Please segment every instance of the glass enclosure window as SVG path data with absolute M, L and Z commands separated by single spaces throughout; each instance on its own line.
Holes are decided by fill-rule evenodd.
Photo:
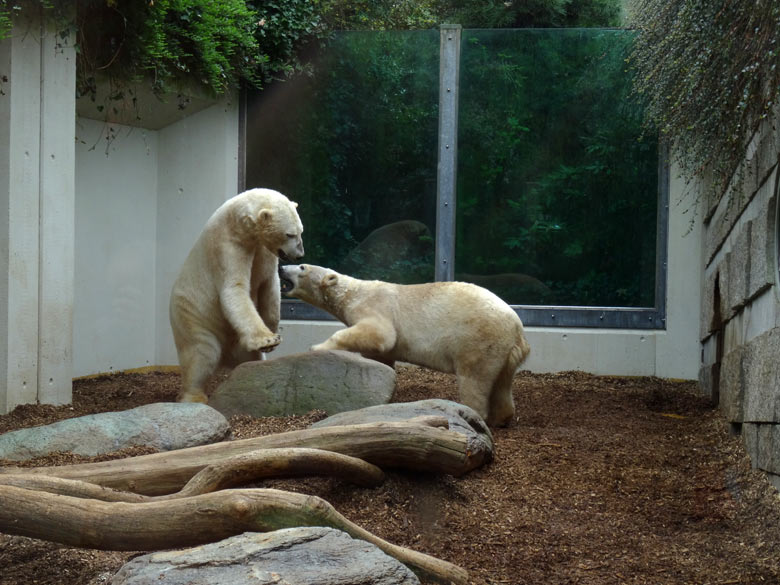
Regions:
M 642 109 L 630 99 L 631 86 L 625 62 L 632 36 L 627 31 L 536 29 L 532 30 L 463 30 L 461 54 L 456 254 L 455 277 L 485 286 L 513 305 L 652 307 L 654 303 L 656 259 L 656 221 L 658 190 L 658 149 L 654 138 L 641 135 Z
M 304 224 L 305 262 L 329 267 L 352 276 L 403 283 L 433 281 L 434 235 L 436 223 L 436 184 L 438 115 L 439 31 L 356 32 L 339 34 L 317 52 L 311 70 L 248 96 L 246 118 L 246 186 L 275 188 L 299 203 L 299 213 Z
M 460 56 L 455 234 L 438 234 L 441 243 L 454 241 L 455 278 L 488 287 L 517 309 L 527 325 L 664 327 L 664 272 L 657 267 L 665 258 L 665 215 L 658 199 L 666 197 L 666 168 L 660 165 L 657 140 L 641 132 L 642 109 L 633 99 L 625 60 L 634 34 L 630 31 L 586 29 L 534 29 L 526 30 L 462 30 Z M 403 283 L 434 281 L 437 210 L 437 161 L 439 142 L 440 31 L 343 32 L 315 48 L 310 67 L 292 78 L 247 95 L 245 118 L 245 187 L 274 187 L 298 202 L 305 229 L 306 262 L 323 265 L 357 277 Z M 324 314 L 307 312 L 306 318 L 323 318 Z

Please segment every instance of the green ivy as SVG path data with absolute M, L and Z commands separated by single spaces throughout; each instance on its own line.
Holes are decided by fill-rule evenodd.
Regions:
M 74 34 L 77 51 L 77 91 L 82 95 L 95 95 L 98 79 L 107 76 L 115 96 L 121 95 L 123 87 L 128 83 L 148 81 L 156 92 L 163 94 L 178 90 L 180 85 L 195 85 L 216 96 L 245 83 L 258 87 L 264 83 L 295 68 L 295 52 L 299 45 L 320 32 L 317 3 L 305 0 L 280 0 L 273 2 L 234 0 L 18 0 L 0 0 L 0 39 L 8 34 L 14 21 L 26 13 L 43 13 L 63 35 Z
M 635 0 L 631 22 L 641 31 L 629 62 L 636 71 L 635 90 L 647 98 L 647 127 L 656 128 L 675 145 L 674 156 L 687 180 L 704 179 L 708 187 L 706 195 L 720 196 L 734 179 L 738 185 L 742 179 L 741 165 L 751 140 L 763 120 L 772 115 L 780 93 L 780 3 L 774 0 Z

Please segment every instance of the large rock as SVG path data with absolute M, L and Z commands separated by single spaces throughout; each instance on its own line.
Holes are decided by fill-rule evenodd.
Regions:
M 406 283 L 422 282 L 429 278 L 432 264 L 428 259 L 433 259 L 434 249 L 434 241 L 429 229 L 425 224 L 415 220 L 402 220 L 394 223 L 384 225 L 371 232 L 361 243 L 348 253 L 338 268 L 340 272 L 359 278 L 378 278 L 389 282 Z
M 422 416 L 446 416 L 449 422 L 449 429 L 465 435 L 469 441 L 469 451 L 473 454 L 482 453 L 485 461 L 490 461 L 493 457 L 493 441 L 492 434 L 485 422 L 474 410 L 467 406 L 453 401 L 440 399 L 428 399 L 414 402 L 379 405 L 333 415 L 312 425 L 314 428 L 342 425 L 360 424 L 378 422 L 390 422 L 403 421 Z
M 237 414 L 246 414 L 254 416 L 285 416 L 295 414 L 304 414 L 315 409 L 323 410 L 330 414 L 386 403 L 390 400 L 395 386 L 395 372 L 393 368 L 355 353 L 340 351 L 318 351 L 294 354 L 270 360 L 246 362 L 238 366 L 210 397 L 209 404 L 227 417 Z
M 112 578 L 111 585 L 313 585 L 352 585 L 356 584 L 377 585 L 419 585 L 419 580 L 408 568 L 373 545 L 363 541 L 353 539 L 345 533 L 334 529 L 318 527 L 303 527 L 279 530 L 271 533 L 247 533 L 218 542 L 185 550 L 147 554 L 131 560 Z
M 0 435 L 0 459 L 22 460 L 46 455 L 55 452 L 71 452 L 79 455 L 92 456 L 134 446 L 149 446 L 162 451 L 178 449 L 220 441 L 226 437 L 231 428 L 223 415 L 207 405 L 195 403 L 154 403 L 125 411 L 94 414 L 65 420 L 45 426 L 28 428 L 10 432 Z

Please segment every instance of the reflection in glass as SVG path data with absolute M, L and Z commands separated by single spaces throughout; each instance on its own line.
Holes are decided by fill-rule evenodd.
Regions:
M 433 281 L 438 115 L 439 31 L 356 32 L 339 34 L 318 51 L 312 70 L 250 96 L 247 114 L 247 187 L 263 186 L 278 189 L 297 202 L 305 230 L 306 262 L 327 266 L 352 276 L 406 283 Z
M 641 135 L 641 107 L 632 100 L 625 58 L 634 34 L 624 30 L 465 30 L 462 35 L 455 277 L 488 287 L 513 305 L 654 307 L 658 181 L 658 153 L 655 138 Z M 275 187 L 297 201 L 305 229 L 306 262 L 324 265 L 354 276 L 406 283 L 433 281 L 438 131 L 439 32 L 433 31 L 343 32 L 315 50 L 311 69 L 249 96 L 246 129 L 246 187 Z
M 654 305 L 658 157 L 656 139 L 641 135 L 641 107 L 633 102 L 625 61 L 633 34 L 625 30 L 521 30 L 464 31 L 461 59 L 456 277 L 488 287 L 511 304 L 544 305 L 649 307 Z

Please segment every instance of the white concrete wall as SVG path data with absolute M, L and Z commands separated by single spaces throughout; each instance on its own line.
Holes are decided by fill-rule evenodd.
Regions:
M 20 22 L 0 44 L 0 69 L 4 78 L 0 95 L 0 276 L 0 414 L 20 404 L 38 401 L 57 404 L 70 402 L 72 371 L 71 339 L 73 284 L 73 208 L 74 186 L 73 163 L 73 119 L 75 112 L 75 54 L 70 36 L 61 37 L 50 27 L 36 22 Z
M 72 62 L 62 72 L 42 55 L 71 55 L 29 44 L 30 38 L 14 37 L 0 44 L 0 66 L 13 73 L 0 99 L 0 232 L 8 251 L 1 259 L 0 297 L 5 303 L 0 311 L 0 412 L 16 404 L 39 400 L 66 402 L 71 388 L 55 384 L 62 378 L 151 366 L 175 365 L 177 360 L 168 321 L 168 296 L 177 271 L 208 217 L 224 200 L 238 192 L 238 107 L 231 98 L 153 131 L 78 117 L 75 150 L 69 151 L 73 129 L 72 81 Z M 672 187 L 669 234 L 667 327 L 665 331 L 531 328 L 527 332 L 533 349 L 525 367 L 536 372 L 582 370 L 600 374 L 643 375 L 696 379 L 700 362 L 699 328 L 701 240 L 697 227 L 690 233 L 684 205 L 676 205 L 682 188 L 676 181 Z M 337 322 L 282 321 L 283 343 L 270 357 L 304 351 L 342 326 Z M 73 310 L 72 347 L 62 340 L 69 336 L 71 298 Z
M 158 149 L 158 132 L 81 118 L 77 122 L 76 179 L 76 274 L 74 317 L 74 376 L 116 371 L 153 364 L 155 357 L 155 278 Z
M 697 379 L 700 365 L 699 325 L 701 240 L 700 221 L 691 226 L 684 201 L 680 202 L 684 187 L 680 179 L 673 179 L 670 191 L 670 212 L 667 266 L 667 330 L 635 330 L 576 328 L 553 328 L 527 327 L 527 336 L 532 349 L 530 355 L 522 367 L 533 372 L 551 372 L 578 370 L 598 374 L 621 375 L 649 375 L 679 379 Z M 321 342 L 343 326 L 337 322 L 299 321 L 283 320 L 281 324 L 282 344 L 269 355 L 269 359 L 307 350 L 311 345 Z
M 158 172 L 156 288 L 155 297 L 156 328 L 155 333 L 155 365 L 177 365 L 178 361 L 168 318 L 169 294 L 180 267 L 209 217 L 226 199 L 238 193 L 238 109 L 236 103 L 229 99 L 160 130 L 160 147 Z
M 227 99 L 185 119 L 177 121 L 159 130 L 150 130 L 80 118 L 77 125 L 76 280 L 74 338 L 74 375 L 79 376 L 153 366 L 178 364 L 168 320 L 168 297 L 178 270 L 209 216 L 227 198 L 237 193 L 238 169 L 238 110 L 233 101 Z

